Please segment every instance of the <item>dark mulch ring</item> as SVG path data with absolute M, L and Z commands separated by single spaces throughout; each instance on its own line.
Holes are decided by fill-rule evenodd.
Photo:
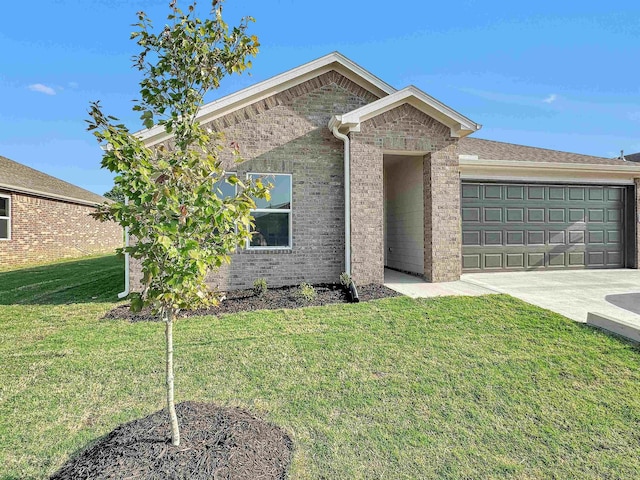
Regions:
M 181 446 L 173 447 L 170 440 L 168 416 L 165 409 L 146 417 L 121 425 L 67 463 L 50 478 L 51 480 L 104 479 L 259 479 L 284 479 L 291 459 L 292 451 L 292 441 L 282 430 L 239 408 L 225 408 L 210 404 L 184 402 L 175 406 L 181 431 Z
M 349 303 L 349 298 L 347 292 L 341 285 L 334 284 L 314 285 L 317 295 L 315 300 L 309 301 L 303 299 L 298 296 L 298 286 L 293 286 L 269 289 L 264 295 L 258 296 L 251 290 L 240 290 L 228 292 L 225 299 L 216 307 L 181 312 L 179 317 L 186 317 L 198 315 L 217 315 L 264 309 L 296 308 L 306 306 L 319 306 L 337 303 Z M 160 320 L 147 309 L 137 313 L 132 313 L 126 304 L 113 309 L 105 315 L 104 319 L 127 319 L 133 322 L 140 321 L 153 321 Z M 372 284 L 358 287 L 358 293 L 360 301 L 367 301 L 382 298 L 400 296 L 398 292 L 381 285 Z

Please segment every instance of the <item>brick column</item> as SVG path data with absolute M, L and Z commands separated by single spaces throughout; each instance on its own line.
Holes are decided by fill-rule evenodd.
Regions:
M 352 137 L 350 146 L 351 156 L 351 244 L 352 248 L 351 265 L 352 276 L 359 286 L 373 283 L 380 284 L 384 283 L 383 208 L 384 197 L 383 190 L 383 153 L 380 148 L 367 142 Z
M 431 282 L 443 282 L 459 280 L 461 272 L 461 228 L 460 205 L 460 189 L 458 148 L 457 141 L 424 157 L 424 224 L 425 228 L 424 255 L 425 266 L 424 270 L 425 278 Z

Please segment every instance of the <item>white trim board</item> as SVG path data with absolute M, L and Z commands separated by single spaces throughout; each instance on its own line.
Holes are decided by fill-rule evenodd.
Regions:
M 374 102 L 342 115 L 336 115 L 331 119 L 330 128 L 336 126 L 346 132 L 360 131 L 360 124 L 365 121 L 402 105 L 409 104 L 431 117 L 450 128 L 452 137 L 464 137 L 480 129 L 482 126 L 456 111 L 414 86 L 409 86 L 401 90 L 393 93 Z
M 0 220 L 7 220 L 7 238 L 0 237 L 0 241 L 10 241 L 12 238 L 12 199 L 11 195 L 0 194 L 0 198 L 7 199 L 7 214 L 9 215 L 4 216 L 0 216 Z
M 526 182 L 557 182 L 572 183 L 579 182 L 593 184 L 611 184 L 630 185 L 634 184 L 634 178 L 640 178 L 640 165 L 585 164 L 573 163 L 533 162 L 494 160 L 476 160 L 460 158 L 460 179 L 465 180 L 517 181 Z

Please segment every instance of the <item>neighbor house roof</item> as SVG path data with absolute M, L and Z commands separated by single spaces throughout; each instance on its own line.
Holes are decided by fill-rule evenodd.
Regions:
M 621 160 L 561 151 L 514 144 L 482 139 L 465 137 L 459 140 L 459 154 L 470 157 L 476 156 L 481 160 L 501 160 L 506 161 L 567 163 L 593 164 L 622 166 L 629 163 Z
M 96 205 L 105 202 L 106 198 L 100 195 L 94 193 L 19 163 L 2 156 L 0 156 L 0 189 L 19 192 L 49 198 L 87 205 Z

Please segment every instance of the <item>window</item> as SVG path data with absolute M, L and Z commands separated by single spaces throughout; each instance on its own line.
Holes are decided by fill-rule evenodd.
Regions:
M 255 222 L 254 233 L 247 249 L 277 249 L 292 248 L 292 176 L 288 174 L 268 174 L 248 173 L 249 179 L 262 178 L 265 183 L 269 183 L 273 185 L 270 191 L 271 200 L 255 199 L 257 209 L 251 211 Z
M 0 195 L 0 240 L 10 240 L 11 236 L 11 221 L 10 214 L 11 206 L 11 198 L 8 196 Z
M 237 174 L 234 172 L 226 172 L 220 179 L 219 181 L 214 184 L 214 190 L 217 195 L 222 199 L 230 197 L 234 197 L 236 194 L 236 185 L 232 185 L 227 181 L 228 177 Z
M 232 184 L 227 181 L 230 176 L 234 176 L 237 174 L 234 172 L 225 172 L 218 181 L 214 184 L 213 189 L 215 193 L 220 199 L 225 200 L 231 197 L 235 197 L 237 190 L 237 185 Z M 237 224 L 235 228 L 225 233 L 231 233 L 235 230 L 237 234 Z M 216 226 L 215 228 L 216 233 L 220 233 Z

